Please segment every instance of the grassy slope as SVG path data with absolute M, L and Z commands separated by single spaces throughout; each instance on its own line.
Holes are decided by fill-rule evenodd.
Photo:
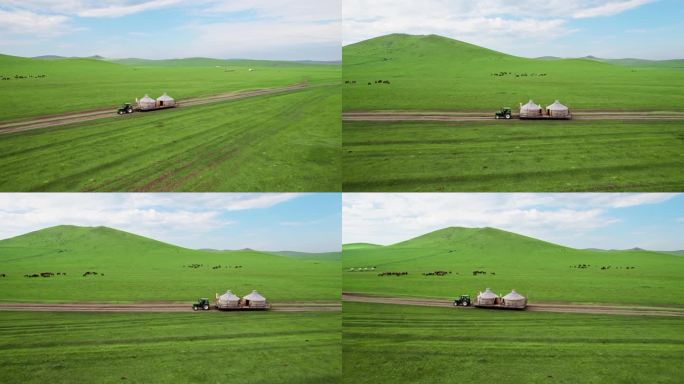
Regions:
M 191 301 L 199 297 L 211 297 L 228 289 L 243 295 L 255 288 L 271 301 L 304 300 L 338 300 L 340 288 L 339 262 L 323 260 L 300 260 L 253 251 L 239 251 L 213 252 L 186 249 L 104 227 L 89 228 L 85 227 L 59 226 L 0 241 L 0 272 L 8 275 L 0 281 L 0 301 L 157 301 L 162 300 Z M 56 276 L 49 278 L 24 278 L 23 274 L 32 274 L 41 272 L 66 272 L 68 276 Z M 106 275 L 83 277 L 85 271 L 95 271 Z M 196 263 L 204 265 L 200 268 L 194 269 L 182 266 Z M 225 268 L 213 270 L 214 265 L 221 265 Z M 234 268 L 238 264 L 243 268 Z
M 345 303 L 343 318 L 343 383 L 410 383 L 414 384 L 469 383 L 596 383 L 679 383 L 681 374 L 681 357 L 684 352 L 684 328 L 680 319 L 595 315 L 484 311 L 352 303 Z
M 555 301 L 625 303 L 644 305 L 667 305 L 684 306 L 684 287 L 681 283 L 681 277 L 684 272 L 684 259 L 678 256 L 646 251 L 594 251 L 573 249 L 491 228 L 446 228 L 399 244 L 373 249 L 343 250 L 343 291 L 424 297 L 453 298 L 461 294 L 473 295 L 487 287 L 504 295 L 513 289 L 529 296 L 531 301 Z M 385 271 L 407 271 L 410 275 L 399 277 L 379 277 L 376 273 Z M 422 273 L 437 270 L 453 271 L 450 276 L 421 276 Z M 376 272 L 347 272 L 347 268 L 377 266 Z M 591 268 L 583 269 L 569 268 L 578 264 L 590 264 Z M 473 276 L 473 270 L 485 270 L 489 274 Z M 600 270 L 601 266 L 612 266 L 611 270 Z M 636 269 L 615 269 L 633 265 Z
M 107 107 L 114 108 L 124 102 L 131 102 L 145 94 L 156 97 L 165 92 L 178 99 L 229 92 L 239 90 L 281 86 L 306 81 L 313 83 L 339 81 L 340 66 L 284 63 L 263 61 L 229 61 L 198 59 L 143 62 L 132 61 L 130 65 L 91 59 L 67 59 L 51 60 L 31 59 L 0 55 L 0 75 L 12 77 L 10 81 L 0 81 L 0 120 L 5 120 Z M 14 79 L 14 75 L 35 75 L 46 74 L 46 78 Z M 249 73 L 248 68 L 256 69 Z
M 684 138 L 684 125 L 680 122 L 584 122 L 577 121 L 569 123 L 547 122 L 511 122 L 506 124 L 482 123 L 484 124 L 422 122 L 418 123 L 381 123 L 363 122 L 345 123 L 343 131 L 343 190 L 348 191 L 571 191 L 680 191 L 684 186 L 682 145 Z
M 130 191 L 134 190 L 187 191 L 339 191 L 340 96 L 338 87 L 320 87 L 290 94 L 261 97 L 209 105 L 94 121 L 72 126 L 46 129 L 3 136 L 0 142 L 0 166 L 4 171 L 0 191 Z
M 340 381 L 341 362 L 340 339 L 340 315 L 331 313 L 214 313 L 164 314 L 14 313 L 2 312 L 0 316 L 0 361 L 4 382 L 39 383 L 63 383 L 86 382 L 111 383 L 149 383 L 172 382 L 253 384 L 272 383 L 331 383 Z
M 388 35 L 343 47 L 343 79 L 358 81 L 343 87 L 343 110 L 404 109 L 459 109 L 492 111 L 504 105 L 515 107 L 531 98 L 546 105 L 558 99 L 575 109 L 676 110 L 684 110 L 684 70 L 664 68 L 630 68 L 584 59 L 543 60 L 514 57 L 439 36 Z M 534 76 L 518 77 L 511 75 L 500 77 L 491 75 L 503 71 L 517 73 L 547 73 L 545 77 Z M 366 85 L 370 81 L 391 80 L 391 85 Z

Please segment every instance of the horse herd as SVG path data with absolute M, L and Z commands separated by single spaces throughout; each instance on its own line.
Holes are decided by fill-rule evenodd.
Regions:
M 36 79 L 43 78 L 44 78 L 48 75 L 43 74 L 39 75 L 16 75 L 16 73 L 13 77 L 15 79 L 19 79 L 38 78 Z M 0 80 L 10 80 L 13 78 L 12 77 L 3 75 L 0 75 Z
M 368 82 L 367 85 L 380 84 L 384 84 L 389 85 L 392 83 L 388 80 L 376 80 L 372 82 Z M 345 84 L 355 84 L 357 83 L 356 80 L 347 80 L 346 79 Z
M 192 264 L 188 265 L 183 265 L 182 267 L 186 268 L 190 268 L 197 269 L 203 267 L 203 264 Z M 232 267 L 230 266 L 215 265 L 215 266 L 210 267 L 214 270 L 224 268 L 230 268 Z M 244 266 L 238 265 L 236 265 L 231 268 L 233 268 L 238 269 L 238 268 L 242 268 Z
M 532 76 L 530 77 L 537 76 L 544 77 L 548 75 L 545 73 L 538 73 L 540 74 L 534 73 L 529 74 L 527 73 L 521 73 L 505 72 L 500 72 L 498 73 L 492 73 L 491 76 L 501 77 L 509 75 L 515 75 L 515 77 L 523 77 Z
M 624 269 L 629 270 L 637 268 L 633 266 L 613 266 L 609 265 L 607 266 L 601 266 L 600 270 L 608 270 L 612 268 L 615 269 Z M 571 265 L 570 268 L 581 269 L 586 269 L 592 266 L 589 264 L 578 264 L 576 265 Z

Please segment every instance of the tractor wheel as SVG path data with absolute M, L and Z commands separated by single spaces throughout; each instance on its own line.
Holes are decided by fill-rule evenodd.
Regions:
M 506 114 L 505 117 L 506 119 L 510 119 L 511 117 L 511 115 L 510 114 Z
M 198 309 L 198 307 L 197 306 L 193 306 L 193 311 L 197 311 Z
M 122 115 L 124 112 L 121 110 L 120 109 L 117 113 L 120 115 Z
M 132 113 L 133 111 L 132 107 L 131 109 L 130 107 L 128 110 L 127 108 L 127 113 Z
M 204 310 L 208 310 L 209 308 L 209 306 L 208 305 L 204 305 L 203 308 Z
M 499 119 L 500 118 L 499 115 L 495 115 L 495 119 Z

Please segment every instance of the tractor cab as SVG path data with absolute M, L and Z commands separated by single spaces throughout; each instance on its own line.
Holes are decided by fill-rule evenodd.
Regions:
M 133 113 L 134 109 L 131 103 L 126 103 L 116 111 L 120 115 L 124 114 L 128 114 Z
M 210 308 L 209 298 L 200 298 L 197 303 L 194 303 L 192 307 L 194 311 L 201 310 L 209 310 Z
M 505 119 L 510 119 L 512 116 L 512 111 L 510 107 L 502 107 L 501 110 L 495 113 L 495 118 L 498 119 L 504 118 Z
M 471 300 L 469 295 L 461 295 L 459 299 L 454 300 L 454 306 L 470 306 L 471 304 Z

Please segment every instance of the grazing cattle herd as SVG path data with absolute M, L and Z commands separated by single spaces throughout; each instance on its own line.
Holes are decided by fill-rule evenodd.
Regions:
M 37 75 L 21 75 L 15 74 L 14 76 L 10 76 L 0 75 L 0 80 L 7 81 L 12 79 L 13 77 L 15 80 L 24 79 L 29 79 L 31 78 L 40 79 L 44 78 L 48 75 L 43 74 Z

